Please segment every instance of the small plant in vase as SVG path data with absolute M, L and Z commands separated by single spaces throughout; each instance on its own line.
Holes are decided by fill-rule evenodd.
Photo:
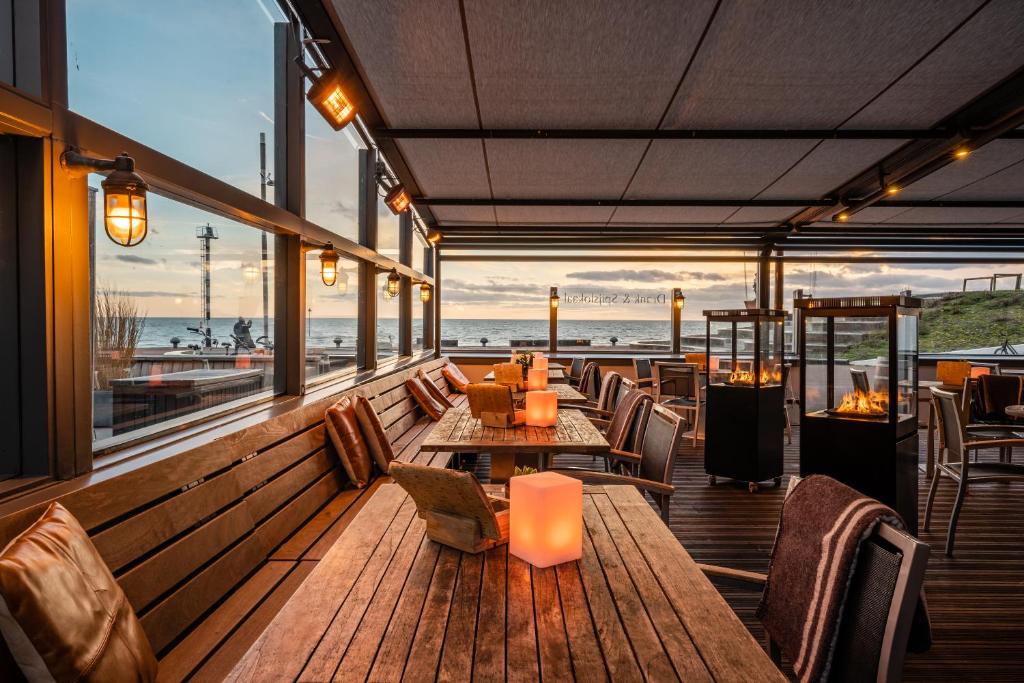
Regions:
M 515 362 L 520 365 L 524 378 L 527 376 L 527 373 L 532 364 L 534 356 L 535 355 L 531 352 L 516 353 Z

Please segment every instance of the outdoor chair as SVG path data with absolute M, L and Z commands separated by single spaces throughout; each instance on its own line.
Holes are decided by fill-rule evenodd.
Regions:
M 928 531 L 934 498 L 941 478 L 947 476 L 958 484 L 957 494 L 951 513 L 947 535 L 946 556 L 953 556 L 957 521 L 970 484 L 993 482 L 1024 481 L 1024 465 L 1014 464 L 1010 462 L 970 462 L 969 452 L 987 448 L 999 448 L 1002 453 L 1016 446 L 1024 446 L 1024 436 L 1007 431 L 1001 438 L 979 438 L 964 423 L 964 411 L 958 397 L 955 393 L 932 388 L 931 392 L 943 442 L 927 497 L 923 528 Z
M 570 467 L 550 470 L 582 480 L 584 484 L 605 485 L 632 485 L 651 496 L 660 509 L 662 518 L 667 526 L 669 522 L 670 499 L 676 488 L 672 485 L 673 465 L 680 443 L 684 426 L 681 418 L 666 408 L 651 402 L 651 411 L 644 427 L 639 452 L 616 451 L 609 452 L 614 469 L 619 471 L 606 472 Z
M 840 623 L 828 679 L 829 683 L 874 681 L 878 683 L 896 683 L 902 679 L 902 671 L 917 606 L 921 594 L 930 547 L 904 531 L 884 522 L 862 543 L 856 566 L 853 571 Z M 700 569 L 711 579 L 763 591 L 767 578 L 767 574 L 710 565 L 699 564 Z M 769 654 L 778 667 L 782 666 L 781 651 L 768 632 Z M 786 494 L 787 498 L 801 480 L 795 476 L 790 479 Z M 824 541 L 820 538 L 808 538 L 807 544 L 819 544 Z
M 701 417 L 703 398 L 702 394 L 703 384 L 698 363 L 659 363 L 659 403 L 686 417 L 693 446 L 697 447 L 700 437 L 699 429 Z M 672 398 L 660 400 L 666 394 Z
M 592 401 L 596 401 L 600 395 L 601 385 L 601 379 L 600 368 L 596 362 L 591 361 L 586 364 L 581 373 L 581 378 L 577 390 L 588 397 Z
M 603 378 L 598 396 L 595 401 L 589 401 L 585 404 L 578 406 L 580 408 L 591 408 L 606 417 L 611 415 L 620 396 L 620 390 L 623 378 L 620 373 L 612 371 L 606 374 Z
M 567 380 L 570 385 L 578 389 L 581 380 L 585 363 L 585 358 L 578 356 L 572 358 L 570 366 L 567 373 Z
M 653 391 L 655 384 L 653 376 L 653 370 L 650 358 L 634 358 L 632 361 L 637 384 L 642 390 Z
M 587 406 L 572 406 L 583 412 L 605 437 L 613 450 L 631 450 L 639 445 L 638 437 L 642 431 L 642 422 L 631 423 L 630 419 L 638 417 L 635 404 L 641 397 L 646 397 L 646 402 L 640 401 L 640 408 L 644 407 L 644 403 L 648 404 L 645 410 L 650 411 L 649 404 L 653 402 L 649 395 L 639 390 L 633 382 L 627 378 L 623 378 L 620 384 L 619 397 L 611 411 L 603 411 Z M 628 417 L 633 412 L 632 418 Z

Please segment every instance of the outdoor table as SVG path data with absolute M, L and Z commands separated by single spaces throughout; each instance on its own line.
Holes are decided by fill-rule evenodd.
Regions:
M 1024 419 L 1024 405 L 1013 405 L 1005 407 L 1005 411 L 1008 416 L 1015 419 Z
M 489 453 L 491 457 L 491 481 L 497 483 L 507 481 L 516 466 L 527 466 L 544 469 L 547 457 L 560 453 L 593 454 L 606 452 L 610 447 L 603 435 L 581 411 L 572 409 L 559 409 L 557 424 L 553 427 L 518 426 L 509 428 L 485 427 L 478 418 L 473 418 L 468 408 L 451 408 L 433 427 L 430 433 L 420 446 L 420 451 L 463 453 Z
M 229 681 L 305 680 L 585 681 L 620 680 L 786 681 L 759 644 L 646 501 L 632 486 L 585 487 L 583 558 L 540 570 L 509 554 L 505 544 L 479 554 L 467 554 L 425 539 L 425 522 L 417 516 L 413 501 L 398 484 L 386 484 L 376 493 L 319 562 L 228 676 Z
M 560 405 L 565 404 L 578 404 L 588 402 L 589 398 L 568 384 L 549 384 L 547 389 L 557 392 L 557 400 Z M 513 392 L 513 398 L 518 401 L 524 399 L 527 392 Z
M 552 368 L 549 365 L 548 378 L 549 384 L 559 384 L 567 382 L 565 374 L 562 369 Z M 486 382 L 494 382 L 494 374 L 493 370 L 485 375 L 484 380 Z

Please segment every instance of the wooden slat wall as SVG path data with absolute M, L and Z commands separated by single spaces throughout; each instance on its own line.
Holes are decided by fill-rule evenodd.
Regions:
M 33 521 L 53 499 L 60 502 L 80 520 L 127 594 L 157 652 L 164 652 L 229 595 L 224 604 L 237 611 L 241 604 L 257 605 L 281 585 L 291 586 L 288 577 L 309 559 L 318 559 L 386 478 L 382 477 L 364 491 L 345 490 L 348 481 L 330 444 L 325 442 L 324 410 L 340 397 L 340 393 L 115 478 L 38 502 L 0 518 L 0 541 L 6 542 Z M 341 393 L 369 397 L 402 459 L 414 459 L 430 425 L 405 388 L 404 381 L 422 368 L 448 393 L 439 370 L 446 360 L 440 358 Z M 446 454 L 425 454 L 425 461 L 446 464 Z M 248 590 L 237 599 L 230 593 L 244 582 Z M 262 569 L 268 559 L 288 566 Z M 187 657 L 171 658 L 182 666 L 189 667 Z M 204 632 L 224 627 L 213 623 Z

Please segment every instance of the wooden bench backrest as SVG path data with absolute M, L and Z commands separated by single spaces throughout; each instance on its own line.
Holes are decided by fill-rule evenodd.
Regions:
M 369 397 L 394 443 L 424 415 L 405 387 L 404 381 L 422 368 L 447 392 L 439 371 L 446 359 L 434 360 L 328 397 L 217 438 L 183 452 L 95 484 L 35 500 L 25 508 L 0 516 L 0 542 L 5 543 L 33 522 L 52 501 L 59 501 L 78 518 L 120 583 L 158 654 L 258 567 L 286 539 L 348 483 L 332 446 L 325 443 L 324 410 L 344 394 Z

